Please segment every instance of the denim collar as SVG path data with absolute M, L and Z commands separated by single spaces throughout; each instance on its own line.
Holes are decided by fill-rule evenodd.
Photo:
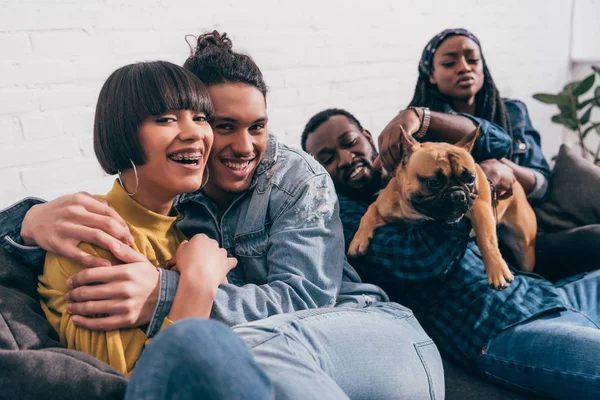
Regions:
M 256 182 L 257 177 L 272 167 L 277 160 L 278 148 L 278 144 L 277 137 L 273 133 L 269 133 L 268 136 L 266 149 L 262 159 L 256 170 L 251 183 L 250 188 L 253 187 Z

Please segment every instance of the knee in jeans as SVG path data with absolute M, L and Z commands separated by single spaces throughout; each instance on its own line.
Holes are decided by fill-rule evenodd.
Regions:
M 193 348 L 195 352 L 200 347 L 214 348 L 221 343 L 233 344 L 240 339 L 226 326 L 219 322 L 207 319 L 195 318 L 188 318 L 180 321 L 167 328 L 158 335 L 154 341 L 165 342 L 164 345 L 186 351 L 186 349 Z

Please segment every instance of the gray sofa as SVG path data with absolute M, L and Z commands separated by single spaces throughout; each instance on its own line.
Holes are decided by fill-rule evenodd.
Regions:
M 0 372 L 0 399 L 12 400 L 45 399 L 85 400 L 106 399 L 122 399 L 125 390 L 127 378 L 106 364 L 80 352 L 66 349 L 61 346 L 56 333 L 46 320 L 39 304 L 37 292 L 37 275 L 42 271 L 32 271 L 13 257 L 0 247 Z M 466 400 L 528 399 L 532 398 L 491 384 L 470 375 L 453 365 L 445 363 L 447 399 Z
M 122 399 L 127 382 L 127 378 L 106 364 L 82 353 L 63 348 L 59 343 L 57 334 L 47 321 L 39 304 L 37 292 L 37 275 L 42 271 L 31 271 L 8 254 L 4 249 L 0 248 L 0 372 L 0 398 L 8 400 L 59 399 L 71 400 L 82 399 Z

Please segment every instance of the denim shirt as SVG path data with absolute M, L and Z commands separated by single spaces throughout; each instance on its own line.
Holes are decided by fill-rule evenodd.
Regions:
M 175 206 L 181 214 L 177 225 L 188 238 L 200 232 L 214 239 L 234 257 L 238 259 L 238 264 L 228 275 L 228 284 L 220 285 L 210 316 L 231 326 L 265 318 L 277 314 L 319 307 L 344 306 L 363 307 L 374 301 L 388 301 L 386 294 L 378 286 L 362 283 L 357 273 L 346 260 L 342 225 L 339 215 L 339 205 L 333 184 L 329 175 L 318 162 L 304 152 L 278 144 L 275 135 L 269 135 L 267 148 L 248 190 L 237 197 L 227 209 L 221 210 L 201 191 L 183 195 L 177 199 Z M 147 331 L 150 337 L 157 332 L 169 311 L 177 289 L 179 274 L 173 271 L 161 271 L 158 303 Z M 17 205 L 19 212 L 9 209 L 0 215 L 0 234 L 16 240 L 24 214 L 29 207 Z M 35 252 L 5 241 L 2 246 L 8 246 L 13 253 Z
M 507 99 L 503 99 L 510 121 L 512 133 L 512 142 L 508 134 L 499 126 L 483 119 L 474 117 L 468 114 L 458 114 L 469 118 L 475 122 L 482 124 L 482 135 L 473 148 L 472 154 L 477 162 L 492 158 L 508 157 L 512 147 L 511 160 L 519 165 L 532 169 L 536 180 L 535 186 L 528 196 L 529 200 L 533 202 L 543 200 L 546 196 L 551 176 L 551 170 L 542 152 L 540 134 L 533 128 L 526 105 L 522 101 Z M 448 113 L 457 114 L 447 103 L 442 111 Z M 494 152 L 488 151 L 494 148 L 498 150 Z
M 475 142 L 471 153 L 476 162 L 480 162 L 484 160 L 493 158 L 498 159 L 505 157 L 509 154 L 511 146 L 511 141 L 510 137 L 501 127 L 496 124 L 480 118 L 475 117 L 471 115 L 462 113 L 458 114 L 448 106 L 442 112 L 463 116 L 471 120 L 476 125 L 481 125 L 479 138 Z M 430 134 L 427 134 L 418 140 L 422 142 L 438 142 L 441 140 Z
M 509 115 L 513 137 L 513 148 L 512 161 L 518 164 L 532 169 L 536 178 L 536 183 L 534 189 L 528 196 L 530 200 L 544 200 L 546 196 L 552 174 L 549 166 L 542 152 L 540 135 L 533 126 L 525 103 L 517 100 L 503 99 L 507 112 Z

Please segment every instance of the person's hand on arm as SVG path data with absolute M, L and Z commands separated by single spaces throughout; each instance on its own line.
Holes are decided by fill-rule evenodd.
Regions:
M 137 327 L 147 324 L 151 319 L 157 304 L 160 285 L 160 271 L 142 255 L 128 246 L 120 245 L 116 251 L 119 257 L 125 264 L 104 267 L 86 268 L 76 273 L 68 279 L 67 284 L 71 290 L 66 294 L 69 312 L 73 315 L 73 322 L 79 326 L 87 329 L 108 331 L 116 329 Z
M 81 266 L 88 267 L 77 272 L 69 279 L 69 291 L 66 296 L 69 311 L 73 316 L 73 322 L 82 328 L 107 331 L 116 329 L 135 327 L 146 324 L 151 320 L 158 298 L 160 273 L 146 258 L 129 246 L 133 239 L 125 222 L 105 200 L 83 193 L 63 196 L 47 203 L 33 206 L 26 214 L 21 227 L 21 235 L 27 244 L 36 244 L 48 251 L 64 257 Z M 115 267 L 111 266 L 111 262 L 79 247 L 82 242 L 91 243 L 108 250 L 118 259 L 124 263 Z M 106 315 L 99 318 L 89 317 L 98 314 Z
M 478 138 L 472 151 L 473 157 L 478 161 L 493 158 L 502 158 L 510 151 L 511 141 L 509 135 L 497 125 L 481 119 L 466 115 L 456 115 L 431 111 L 429 126 L 423 140 L 431 140 L 456 143 L 475 129 L 477 125 L 481 125 L 480 137 Z M 420 130 L 425 115 L 422 107 L 416 107 L 401 111 L 388 124 L 378 137 L 379 157 L 374 165 L 378 167 L 382 165 L 386 170 L 393 172 L 401 160 L 400 141 L 402 136 L 400 127 L 413 136 Z
M 172 270 L 180 273 L 179 285 L 170 311 L 167 317 L 173 322 L 184 318 L 195 317 L 209 318 L 219 285 L 225 282 L 227 273 L 237 265 L 237 259 L 228 256 L 226 250 L 220 247 L 216 241 L 203 234 L 196 234 L 188 241 L 182 242 L 177 251 Z
M 334 306 L 341 283 L 345 257 L 343 236 L 336 193 L 332 181 L 324 169 L 318 175 L 314 175 L 303 182 L 298 183 L 299 188 L 292 200 L 274 207 L 281 207 L 277 217 L 273 222 L 263 245 L 267 252 L 263 256 L 268 266 L 268 275 L 265 282 L 260 284 L 246 284 L 242 286 L 228 284 L 219 286 L 210 317 L 231 326 L 266 318 L 273 315 L 320 307 Z M 174 290 L 169 289 L 165 300 L 159 303 L 158 308 L 166 311 L 155 315 L 151 324 L 155 325 L 154 320 L 160 321 L 167 316 L 169 307 L 163 307 L 174 295 Z M 174 271 L 164 271 L 169 280 L 174 283 L 179 274 Z
M 124 220 L 108 205 L 107 201 L 82 192 L 71 195 L 63 196 L 49 202 L 33 206 L 26 214 L 21 227 L 21 237 L 26 245 L 37 245 L 47 251 L 52 252 L 70 259 L 84 266 L 91 267 L 106 266 L 111 264 L 107 260 L 88 254 L 77 246 L 82 242 L 90 243 L 110 251 L 118 257 L 118 246 L 123 245 L 129 245 L 133 243 L 133 239 Z
M 536 185 L 536 175 L 533 169 L 527 167 L 521 166 L 506 158 L 499 159 L 502 164 L 511 169 L 515 178 L 523 187 L 527 195 L 532 192 Z
M 511 197 L 512 193 L 512 187 L 516 179 L 516 176 L 512 168 L 505 163 L 505 159 L 498 160 L 494 159 L 491 159 L 480 162 L 479 164 L 488 179 L 496 190 L 497 197 L 500 199 Z
M 62 344 L 68 348 L 83 352 L 107 363 L 118 370 L 126 374 L 131 372 L 148 339 L 143 330 L 137 328 L 129 329 L 110 329 L 105 323 L 111 323 L 114 316 L 98 317 L 98 329 L 88 329 L 80 324 L 81 316 L 73 315 L 68 299 L 69 284 L 73 275 L 79 272 L 96 271 L 96 269 L 89 269 L 65 257 L 48 252 L 43 274 L 39 277 L 38 292 L 42 301 L 41 305 L 48 320 L 58 333 Z M 96 257 L 106 258 L 115 264 L 117 260 L 106 251 L 86 243 L 81 245 L 81 249 Z M 128 301 L 121 299 L 110 299 L 114 301 L 103 301 L 100 308 L 109 312 L 119 313 L 121 309 Z M 117 267 L 108 267 L 104 275 L 119 274 L 123 272 Z M 101 283 L 90 288 L 99 288 L 102 297 L 106 297 L 106 286 Z M 95 319 L 90 316 L 90 320 Z

